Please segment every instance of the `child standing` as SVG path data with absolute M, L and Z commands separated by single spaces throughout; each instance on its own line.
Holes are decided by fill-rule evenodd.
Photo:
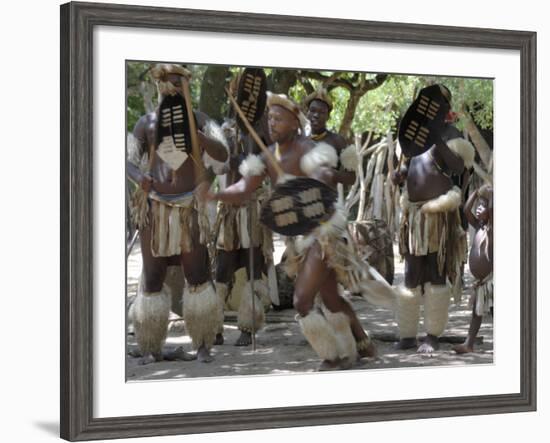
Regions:
M 472 301 L 472 317 L 467 337 L 464 343 L 453 348 L 456 353 L 460 354 L 473 352 L 475 338 L 480 328 L 483 315 L 493 314 L 493 188 L 489 185 L 483 185 L 480 189 L 475 191 L 470 197 L 464 207 L 464 211 L 469 223 L 476 231 L 471 247 L 468 261 L 471 272 L 475 278 L 474 287 L 474 293 Z M 474 214 L 471 209 L 477 200 L 477 206 Z

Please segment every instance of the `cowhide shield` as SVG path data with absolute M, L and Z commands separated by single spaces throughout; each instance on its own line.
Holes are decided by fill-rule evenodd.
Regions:
M 248 121 L 252 126 L 260 119 L 265 109 L 267 97 L 266 95 L 267 83 L 266 76 L 264 70 L 260 68 L 245 68 L 240 79 L 237 94 L 237 102 Z M 246 128 L 240 117 L 238 121 L 239 126 L 243 132 Z
M 337 198 L 337 191 L 321 182 L 307 177 L 300 177 L 285 182 L 277 186 L 268 200 L 262 205 L 260 221 L 272 230 L 286 236 L 293 236 L 306 234 L 319 226 L 321 222 L 328 219 L 334 210 L 334 204 Z
M 158 156 L 174 170 L 177 170 L 185 162 L 192 151 L 190 129 L 185 100 L 181 94 L 164 97 L 160 105 L 158 112 L 156 139 L 157 145 L 156 151 Z
M 448 101 L 444 96 L 439 85 L 432 85 L 421 90 L 417 98 L 411 105 L 406 112 L 400 124 L 398 138 L 403 153 L 408 157 L 419 155 L 426 151 L 433 145 L 440 140 L 440 133 L 444 125 L 445 118 L 450 108 Z

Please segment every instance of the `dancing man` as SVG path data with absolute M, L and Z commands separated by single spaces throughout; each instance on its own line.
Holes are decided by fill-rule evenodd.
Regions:
M 309 343 L 322 360 L 320 370 L 346 369 L 351 367 L 358 355 L 358 348 L 368 349 L 369 354 L 374 354 L 374 346 L 363 329 L 349 302 L 339 294 L 338 282 L 347 287 L 352 286 L 349 260 L 352 246 L 347 237 L 347 219 L 342 209 L 338 209 L 319 227 L 305 237 L 294 239 L 296 254 L 286 260 L 297 269 L 294 296 L 294 306 L 298 313 L 300 326 Z M 317 144 L 302 134 L 304 118 L 297 105 L 285 96 L 268 93 L 268 124 L 270 137 L 274 143 L 269 148 L 272 155 L 251 155 L 241 164 L 240 171 L 243 178 L 223 191 L 210 194 L 210 198 L 234 204 L 239 204 L 249 198 L 267 176 L 275 184 L 297 177 L 312 177 L 334 187 L 336 183 L 334 170 L 338 160 L 336 149 L 325 143 Z M 275 157 L 276 164 L 268 159 Z M 316 303 L 317 294 L 321 302 Z

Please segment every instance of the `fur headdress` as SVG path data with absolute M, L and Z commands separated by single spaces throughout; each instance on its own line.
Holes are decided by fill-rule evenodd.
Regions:
M 173 74 L 182 76 L 185 80 L 189 81 L 191 78 L 191 72 L 182 66 L 174 64 L 156 64 L 151 70 L 151 74 L 157 85 L 158 91 L 161 96 L 168 95 L 173 95 L 177 93 L 177 91 L 173 84 L 167 80 L 168 75 Z
M 192 77 L 191 72 L 187 69 L 180 65 L 172 64 L 157 64 L 151 69 L 151 73 L 153 77 L 156 81 L 166 81 L 166 77 L 170 74 L 180 75 L 184 77 L 188 80 Z
M 267 107 L 270 108 L 275 105 L 280 106 L 292 113 L 296 118 L 300 124 L 302 131 L 308 123 L 308 121 L 304 114 L 301 111 L 298 105 L 293 101 L 283 94 L 277 94 L 267 91 Z
M 332 101 L 326 89 L 322 88 L 319 88 L 306 97 L 304 101 L 304 107 L 307 111 L 312 101 L 317 100 L 324 102 L 328 107 L 328 112 L 331 113 L 333 106 Z

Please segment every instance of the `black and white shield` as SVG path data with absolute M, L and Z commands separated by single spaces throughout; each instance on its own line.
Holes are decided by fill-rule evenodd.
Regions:
M 334 211 L 334 207 L 337 197 L 337 192 L 332 188 L 317 180 L 305 177 L 299 177 L 285 182 L 277 186 L 268 200 L 263 204 L 261 212 L 261 222 L 275 232 L 288 236 L 304 235 L 310 232 L 329 218 Z
M 265 109 L 267 97 L 266 95 L 267 85 L 266 75 L 263 69 L 259 68 L 245 68 L 240 78 L 237 94 L 237 102 L 248 121 L 253 126 L 260 119 Z M 241 119 L 238 119 L 239 127 L 243 130 L 247 129 Z
M 438 85 L 432 85 L 421 90 L 417 98 L 411 105 L 406 112 L 400 124 L 398 138 L 403 153 L 408 157 L 419 155 L 426 151 L 433 145 L 440 140 L 441 132 L 445 122 L 445 117 L 450 109 L 450 105 L 442 91 L 442 87 Z
M 157 155 L 175 171 L 186 161 L 192 150 L 189 121 L 187 113 L 186 104 L 183 96 L 177 94 L 172 96 L 168 96 L 163 99 L 158 110 L 156 146 Z

